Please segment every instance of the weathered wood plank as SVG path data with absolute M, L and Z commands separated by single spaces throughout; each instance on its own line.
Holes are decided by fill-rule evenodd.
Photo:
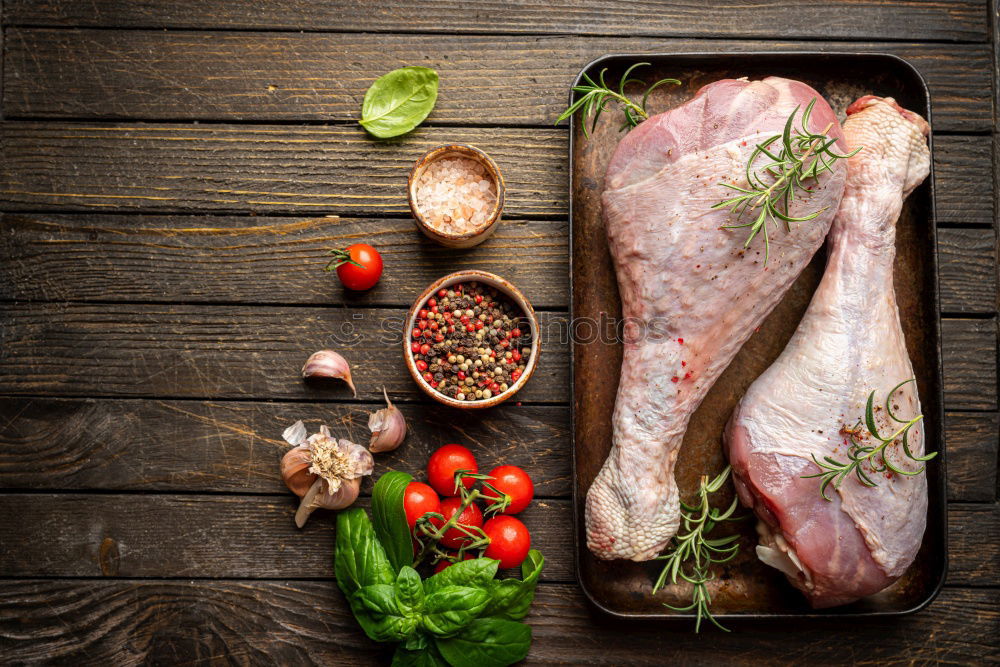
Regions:
M 950 412 L 945 414 L 945 439 L 947 454 L 948 496 L 950 500 L 989 501 L 996 500 L 998 439 L 1000 435 L 1000 416 L 996 413 L 964 413 Z
M 364 664 L 388 662 L 390 654 L 362 634 L 333 581 L 249 581 L 117 581 L 16 580 L 0 582 L 0 644 L 13 662 L 132 664 L 170 664 L 219 660 L 289 664 Z M 791 659 L 834 664 L 845 659 L 845 645 L 864 652 L 865 660 L 880 664 L 925 663 L 977 664 L 997 657 L 996 625 L 1000 622 L 1000 593 L 995 589 L 945 589 L 930 608 L 901 622 L 897 619 L 851 620 L 840 618 L 805 622 L 735 623 L 733 634 L 696 635 L 686 626 L 614 621 L 590 611 L 578 586 L 542 583 L 527 621 L 533 628 L 533 643 L 527 664 L 536 664 L 661 665 L 668 661 L 697 665 L 784 665 Z M 790 641 L 807 633 L 813 640 Z
M 600 0 L 545 2 L 533 0 L 500 3 L 483 1 L 425 0 L 418 2 L 395 0 L 380 4 L 376 12 L 368 5 L 347 0 L 284 0 L 280 2 L 249 2 L 184 0 L 165 3 L 121 3 L 114 0 L 93 0 L 83 5 L 71 0 L 37 2 L 30 0 L 7 0 L 5 7 L 7 24 L 188 28 L 267 29 L 454 33 L 526 33 L 772 37 L 779 32 L 786 38 L 801 37 L 825 39 L 838 38 L 916 39 L 986 41 L 988 36 L 984 2 L 972 0 L 901 0 L 888 5 L 872 0 L 851 0 L 834 4 L 803 3 L 792 0 L 767 0 L 750 4 L 738 2 L 692 4 L 675 0 L 653 0 L 637 5 L 626 0 Z
M 453 250 L 435 244 L 418 232 L 412 219 L 290 218 L 17 214 L 0 216 L 0 299 L 33 300 L 107 300 L 161 302 L 236 302 L 290 305 L 375 304 L 407 307 L 428 284 L 450 271 L 472 268 L 490 271 L 513 280 L 537 308 L 568 306 L 568 223 L 562 222 L 503 220 L 491 240 L 473 249 Z M 363 241 L 378 247 L 386 266 L 378 287 L 362 293 L 344 291 L 334 274 L 322 271 L 329 261 L 328 250 Z
M 948 540 L 949 546 L 949 568 L 947 578 L 949 584 L 996 586 L 1000 583 L 998 575 L 1000 568 L 1000 542 L 995 538 L 1000 532 L 1000 505 L 990 504 L 953 506 L 949 512 Z
M 934 136 L 935 197 L 938 222 L 994 225 L 994 213 L 992 205 L 994 195 L 994 185 L 988 177 L 993 168 L 993 150 L 988 136 Z M 981 170 L 977 176 L 967 169 L 974 165 Z
M 947 228 L 938 230 L 938 255 L 940 286 L 940 307 L 943 312 L 954 313 L 991 313 L 997 311 L 997 239 L 994 229 Z
M 420 398 L 424 396 L 404 367 L 401 340 L 405 309 L 374 309 L 196 306 L 137 306 L 60 304 L 40 305 L 12 304 L 0 311 L 0 393 L 134 397 L 151 396 L 186 398 L 351 399 L 350 391 L 343 382 L 315 383 L 301 380 L 301 366 L 315 350 L 335 347 L 348 359 L 361 400 L 380 401 L 383 384 L 393 398 Z M 542 352 L 535 373 L 515 399 L 527 401 L 567 401 L 568 345 L 560 341 L 566 329 L 566 314 L 540 312 Z
M 442 91 L 428 123 L 550 125 L 564 107 L 570 81 L 585 64 L 608 52 L 732 52 L 762 50 L 760 41 L 571 37 L 504 37 L 503 49 L 496 48 L 497 38 L 465 35 L 422 35 L 128 31 L 15 28 L 8 31 L 5 69 L 6 111 L 9 116 L 26 117 L 246 120 L 356 120 L 365 90 L 378 75 L 406 63 L 437 68 L 442 78 Z M 925 75 L 934 99 L 935 130 L 989 130 L 992 121 L 990 99 L 968 91 L 989 89 L 990 46 L 885 42 L 768 42 L 766 50 L 816 50 L 888 52 L 908 59 Z
M 367 415 L 385 404 L 350 405 L 323 403 L 299 404 L 227 401 L 219 402 L 155 400 L 0 398 L 0 489 L 36 489 L 183 491 L 259 493 L 288 493 L 279 475 L 278 462 L 288 448 L 279 434 L 297 419 L 303 419 L 312 432 L 325 422 L 337 436 L 368 443 Z M 407 419 L 409 434 L 400 449 L 376 456 L 378 465 L 423 474 L 431 451 L 448 442 L 460 442 L 474 450 L 483 473 L 503 463 L 520 465 L 533 477 L 537 497 L 568 496 L 571 492 L 570 477 L 569 408 L 554 406 L 501 406 L 485 416 L 435 405 L 397 404 Z M 361 490 L 366 494 L 371 486 L 366 482 Z
M 399 141 L 375 142 L 356 126 L 331 127 L 9 122 L 0 124 L 0 139 L 4 141 L 5 159 L 0 166 L 0 199 L 7 208 L 82 210 L 94 209 L 169 212 L 249 211 L 355 215 L 373 213 L 410 215 L 406 195 L 406 173 L 423 150 L 447 142 L 474 143 L 493 155 L 505 175 L 508 188 L 507 217 L 566 217 L 568 209 L 567 164 L 568 135 L 565 129 L 469 128 L 419 128 Z M 992 222 L 992 184 L 982 176 L 992 169 L 991 151 L 965 145 L 968 138 L 945 135 L 935 137 L 939 222 Z
M 0 519 L 6 538 L 0 552 L 0 569 L 6 577 L 69 576 L 281 578 L 333 577 L 332 551 L 334 523 L 326 512 L 315 515 L 301 531 L 293 525 L 296 497 L 265 496 L 28 494 L 0 493 Z M 1000 523 L 1000 509 L 997 505 L 953 504 L 948 508 L 950 585 L 999 584 L 1000 546 L 994 538 Z M 574 545 L 571 501 L 540 499 L 519 515 L 531 531 L 533 544 L 546 556 L 545 579 L 551 581 L 572 581 L 574 576 Z M 367 498 L 358 502 L 367 507 Z
M 315 215 L 325 213 L 369 213 L 411 215 L 406 197 L 406 177 L 415 160 L 426 150 L 445 143 L 473 143 L 492 155 L 503 173 L 507 184 L 506 216 L 566 216 L 567 207 L 567 134 L 565 130 L 420 128 L 400 140 L 374 141 L 358 126 L 323 127 L 285 126 L 67 124 L 63 123 L 5 123 L 0 128 L 6 156 L 0 172 L 0 196 L 12 206 L 85 209 L 89 208 L 174 211 L 287 211 Z
M 310 219 L 99 215 L 5 214 L 0 219 L 0 299 L 33 300 L 184 302 L 236 302 L 290 305 L 328 305 L 333 303 L 408 306 L 407 300 L 448 269 L 477 268 L 517 278 L 517 283 L 537 308 L 568 306 L 568 226 L 565 222 L 505 221 L 490 241 L 471 250 L 449 250 L 431 242 L 417 232 L 411 220 L 355 219 L 324 217 Z M 996 242 L 993 230 L 944 228 L 938 232 L 942 311 L 950 313 L 996 313 Z M 378 288 L 360 294 L 343 291 L 334 277 L 321 271 L 328 261 L 327 250 L 363 240 L 378 246 L 387 266 Z
M 981 319 L 947 319 L 941 321 L 944 377 L 944 393 L 945 407 L 950 410 L 962 410 L 966 409 L 993 410 L 997 409 L 997 318 Z
M 266 496 L 23 494 L 0 494 L 0 520 L 5 538 L 0 550 L 0 571 L 6 576 L 99 576 L 146 577 L 305 578 L 333 577 L 334 514 L 326 511 L 315 513 L 300 531 L 292 520 L 299 500 L 290 493 L 286 497 Z M 568 500 L 538 500 L 518 515 L 531 530 L 532 545 L 547 557 L 543 577 L 549 581 L 573 581 L 574 574 L 572 509 Z M 359 500 L 359 506 L 368 507 L 368 498 Z M 385 471 L 379 464 L 377 474 Z
M 84 399 L 0 398 L 0 488 L 17 489 L 285 493 L 276 464 L 285 447 L 278 434 L 291 422 L 301 417 L 312 427 L 327 422 L 339 435 L 365 442 L 367 413 L 379 404 L 350 405 L 323 403 L 283 404 L 270 402 Z M 484 470 L 502 461 L 525 467 L 534 478 L 537 495 L 567 497 L 571 494 L 569 408 L 558 406 L 502 406 L 488 417 L 426 405 L 400 404 L 400 408 L 407 417 L 410 433 L 401 449 L 377 457 L 380 465 L 411 471 L 423 471 L 430 451 L 447 442 L 467 443 L 477 455 Z M 997 413 L 949 413 L 945 421 L 949 499 L 955 501 L 987 501 L 995 499 L 998 422 Z

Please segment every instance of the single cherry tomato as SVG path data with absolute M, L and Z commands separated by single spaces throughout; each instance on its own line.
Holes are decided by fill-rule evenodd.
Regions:
M 454 564 L 451 560 L 441 560 L 434 566 L 434 573 L 440 572 Z M 474 559 L 474 556 L 467 551 L 462 559 L 464 561 Z M 457 557 L 457 552 L 452 552 L 448 554 L 452 557 Z
M 482 512 L 475 503 L 471 503 L 462 512 L 457 519 L 457 523 L 470 527 L 481 527 L 483 523 Z M 457 549 L 472 538 L 454 526 L 446 531 L 440 542 L 442 546 L 452 549 Z M 462 503 L 461 497 L 449 497 L 441 502 L 440 511 L 445 520 L 432 519 L 433 524 L 438 527 L 444 525 L 458 510 Z
M 455 472 L 459 469 L 474 473 L 478 473 L 478 466 L 474 457 L 470 450 L 458 444 L 446 444 L 435 451 L 431 456 L 428 462 L 428 483 L 442 496 L 456 496 L 455 479 Z M 473 486 L 474 480 L 467 478 L 463 482 L 467 490 Z
M 533 482 L 525 471 L 519 467 L 512 465 L 502 465 L 493 469 L 489 474 L 493 479 L 487 482 L 499 491 L 509 496 L 511 500 L 509 506 L 502 512 L 509 515 L 519 513 L 528 506 L 533 497 Z
M 500 560 L 500 568 L 505 569 L 519 566 L 525 559 L 530 548 L 530 533 L 524 524 L 515 517 L 503 515 L 490 519 L 483 527 L 484 531 L 491 540 L 484 553 L 484 557 Z
M 379 281 L 383 270 L 383 261 L 377 250 L 368 244 L 355 244 L 343 249 L 333 250 L 334 259 L 327 265 L 326 270 L 335 269 L 342 284 L 348 289 L 360 291 L 370 289 Z
M 428 512 L 440 513 L 440 501 L 436 492 L 427 484 L 420 482 L 410 482 L 405 490 L 403 503 L 407 522 L 412 532 L 415 527 L 417 520 Z

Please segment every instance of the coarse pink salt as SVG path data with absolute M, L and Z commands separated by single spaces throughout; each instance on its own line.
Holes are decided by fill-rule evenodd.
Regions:
M 482 227 L 488 220 L 497 200 L 496 185 L 486 168 L 475 160 L 463 157 L 449 157 L 432 161 L 418 177 L 414 190 L 417 207 L 428 225 L 442 233 L 460 235 L 472 232 Z

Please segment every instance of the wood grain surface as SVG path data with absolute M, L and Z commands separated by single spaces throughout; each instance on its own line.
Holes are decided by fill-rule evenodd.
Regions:
M 278 478 L 282 429 L 297 418 L 365 443 L 367 413 L 381 406 L 383 383 L 409 421 L 410 435 L 399 451 L 377 457 L 377 468 L 421 473 L 429 451 L 448 441 L 471 445 L 484 467 L 513 462 L 533 473 L 538 499 L 524 516 L 548 562 L 533 608 L 530 664 L 992 663 L 1000 662 L 1000 513 L 998 509 L 997 234 L 1000 146 L 997 133 L 999 2 L 983 0 L 688 2 L 680 0 L 538 2 L 390 0 L 376 5 L 342 0 L 147 0 L 3 0 L 0 75 L 0 262 L 0 664 L 387 664 L 390 654 L 361 633 L 332 578 L 332 516 L 318 512 L 301 531 L 290 520 L 297 503 Z M 575 582 L 567 345 L 568 249 L 567 127 L 552 127 L 576 72 L 604 52 L 884 51 L 908 59 L 925 77 L 932 95 L 945 393 L 950 567 L 946 584 L 929 608 L 902 620 L 733 623 L 733 634 L 694 635 L 685 623 L 623 625 L 591 609 Z M 424 400 L 404 370 L 398 340 L 401 318 L 420 289 L 444 273 L 469 266 L 493 271 L 515 282 L 537 307 L 545 325 L 541 366 L 517 400 L 483 414 L 455 413 Z M 405 197 L 405 174 L 423 150 L 453 140 L 478 145 L 498 160 L 510 194 L 496 237 L 470 252 L 438 248 L 414 231 Z M 375 77 L 407 63 L 432 66 L 441 73 L 441 96 L 426 125 L 399 140 L 373 142 L 355 124 L 363 92 Z M 376 244 L 387 261 L 382 283 L 369 293 L 347 294 L 323 268 L 328 249 L 362 241 Z M 297 373 L 308 353 L 329 346 L 341 347 L 352 363 L 359 397 L 338 383 L 305 384 Z M 344 342 L 343 325 L 352 325 L 362 339 Z
M 414 161 L 430 148 L 448 142 L 473 143 L 492 155 L 504 174 L 508 191 L 504 216 L 513 218 L 566 216 L 568 211 L 567 166 L 568 136 L 565 129 L 481 128 L 419 128 L 402 139 L 375 143 L 358 126 L 211 125 L 33 122 L 12 120 L 0 126 L 6 159 L 0 167 L 0 191 L 8 210 L 119 210 L 165 212 L 249 211 L 319 215 L 409 214 L 405 178 Z M 970 145 L 968 136 L 935 136 L 938 222 L 991 224 L 993 212 L 992 182 L 982 177 L 992 169 L 992 153 L 982 139 Z
M 130 27 L 325 30 L 349 30 L 409 33 L 413 32 L 536 33 L 563 33 L 615 35 L 660 34 L 709 36 L 806 37 L 821 39 L 883 38 L 962 41 L 984 41 L 988 39 L 986 9 L 984 0 L 898 0 L 888 5 L 874 0 L 850 0 L 840 3 L 801 4 L 792 0 L 694 4 L 677 0 L 647 0 L 638 6 L 626 0 L 596 0 L 545 2 L 541 0 L 518 0 L 511 2 L 441 0 L 392 0 L 378 4 L 378 12 L 352 0 L 283 0 L 279 3 L 262 0 L 182 0 L 171 2 L 120 3 L 116 0 L 92 0 L 83 5 L 74 0 L 6 0 L 5 9 L 9 23 Z
M 761 49 L 760 41 L 579 37 L 505 37 L 503 48 L 497 50 L 495 37 L 463 35 L 421 35 L 65 30 L 14 28 L 8 31 L 4 76 L 6 111 L 9 117 L 180 119 L 313 120 L 355 122 L 372 74 L 407 64 L 435 67 L 441 75 L 440 95 L 428 123 L 550 126 L 565 106 L 566 98 L 562 93 L 585 64 L 607 52 L 679 52 L 752 51 Z M 990 45 L 922 44 L 907 42 L 841 42 L 769 41 L 767 50 L 807 51 L 886 52 L 905 58 L 923 74 L 934 98 L 935 131 L 989 131 L 992 119 L 988 95 L 969 95 L 969 91 L 989 89 Z M 83 58 L 90 66 L 78 67 Z

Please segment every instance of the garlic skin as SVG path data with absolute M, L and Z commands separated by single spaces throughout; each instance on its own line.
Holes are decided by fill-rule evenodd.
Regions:
M 355 398 L 357 397 L 357 392 L 352 380 L 349 364 L 343 356 L 332 350 L 321 350 L 312 354 L 307 360 L 302 369 L 302 378 L 307 379 L 315 377 L 326 378 L 335 378 L 344 380 L 351 389 Z
M 383 386 L 383 392 L 386 401 L 387 407 L 370 414 L 368 424 L 369 429 L 372 433 L 369 445 L 369 450 L 374 453 L 391 451 L 397 448 L 405 438 L 407 429 L 405 419 L 401 412 L 393 406 L 387 395 L 385 388 Z
M 355 501 L 360 490 L 361 477 L 372 474 L 375 463 L 370 453 L 362 446 L 345 439 L 334 439 L 326 425 L 321 425 L 319 433 L 306 437 L 305 425 L 300 421 L 284 431 L 284 439 L 295 447 L 283 456 L 281 467 L 283 480 L 288 488 L 303 499 L 295 515 L 296 525 L 301 528 L 314 510 L 319 508 L 334 509 L 343 509 Z

